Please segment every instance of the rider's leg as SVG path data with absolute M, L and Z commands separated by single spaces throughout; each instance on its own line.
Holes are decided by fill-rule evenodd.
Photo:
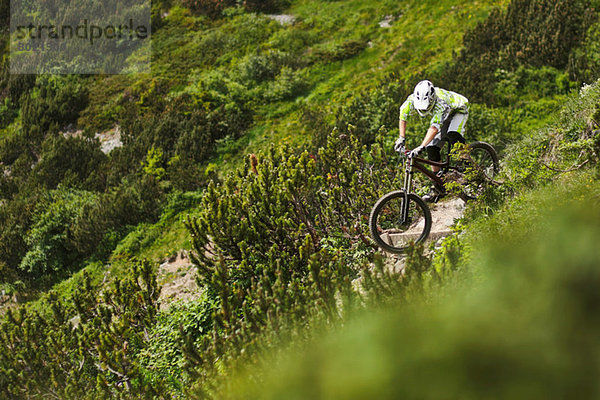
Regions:
M 426 148 L 428 155 L 429 160 L 437 162 L 441 162 L 441 150 L 439 147 L 429 144 Z M 435 174 L 439 171 L 439 167 L 435 166 L 432 166 L 432 170 Z
M 454 145 L 457 143 L 461 143 L 464 144 L 466 143 L 465 139 L 462 135 L 455 131 L 449 131 L 447 134 L 446 139 L 449 143 L 449 147 L 452 151 Z
M 462 135 L 455 131 L 449 131 L 447 135 L 447 139 L 450 143 L 451 147 L 458 142 L 462 143 L 462 144 L 466 143 L 465 139 Z
M 447 133 L 448 140 L 450 140 L 450 144 L 453 145 L 457 142 L 465 143 L 464 133 L 466 124 L 469 116 L 467 111 L 467 113 L 458 113 L 454 114 L 448 126 Z
M 441 161 L 441 151 L 440 147 L 443 142 L 437 139 L 437 135 L 435 140 L 430 143 L 426 148 L 428 155 L 429 160 L 438 162 Z M 444 187 L 435 183 L 431 188 L 430 192 L 422 197 L 427 202 L 437 202 L 439 198 L 443 197 L 445 195 L 445 191 Z M 432 166 L 432 171 L 437 174 L 439 171 L 439 167 Z M 434 142 L 437 145 L 433 145 Z

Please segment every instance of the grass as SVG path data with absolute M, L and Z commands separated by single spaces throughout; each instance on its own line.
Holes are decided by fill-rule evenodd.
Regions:
M 322 108 L 333 112 L 359 93 L 373 88 L 373 83 L 382 81 L 394 72 L 401 78 L 410 78 L 431 70 L 450 60 L 453 51 L 460 47 L 463 36 L 455 32 L 462 32 L 484 18 L 493 7 L 503 6 L 509 2 L 480 1 L 471 3 L 457 1 L 427 2 L 410 1 L 399 6 L 397 2 L 385 1 L 365 3 L 359 0 L 343 2 L 328 2 L 298 1 L 286 12 L 296 16 L 319 35 L 328 36 L 327 44 L 339 42 L 358 31 L 369 37 L 370 46 L 356 56 L 349 59 L 332 63 L 315 65 L 310 68 L 310 76 L 316 79 L 309 93 L 295 102 L 297 108 L 300 104 Z M 277 112 L 272 109 L 278 107 L 289 108 L 290 103 L 268 106 L 270 119 L 258 118 L 250 134 L 257 132 L 268 134 L 263 139 L 251 140 L 239 153 L 260 153 L 271 143 L 291 137 L 298 143 L 305 143 L 310 138 L 301 138 L 303 129 L 298 123 L 298 112 Z M 388 28 L 379 28 L 378 23 L 387 15 L 401 16 Z M 259 115 L 263 115 L 264 110 L 258 110 Z

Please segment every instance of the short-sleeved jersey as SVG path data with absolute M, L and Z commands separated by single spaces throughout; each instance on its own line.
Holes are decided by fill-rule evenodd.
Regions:
M 469 104 L 467 98 L 457 93 L 439 88 L 435 88 L 437 99 L 436 104 L 430 113 L 432 116 L 430 126 L 435 127 L 439 129 L 453 110 L 457 112 L 468 113 Z M 413 115 L 416 111 L 414 104 L 413 94 L 410 94 L 400 108 L 400 120 L 406 121 L 410 115 Z

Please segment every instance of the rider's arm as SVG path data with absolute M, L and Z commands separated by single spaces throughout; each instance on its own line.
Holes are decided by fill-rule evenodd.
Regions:
M 410 114 L 410 110 L 412 102 L 412 96 L 411 94 L 401 106 L 399 112 L 399 133 L 400 137 L 405 138 L 406 128 L 406 121 L 408 118 Z
M 405 138 L 406 129 L 407 123 L 405 120 L 400 120 L 399 123 L 399 133 L 400 137 Z
M 437 127 L 433 126 L 431 126 L 428 130 L 424 139 L 422 143 L 421 142 L 421 146 L 426 147 L 435 137 L 439 131 L 439 129 Z

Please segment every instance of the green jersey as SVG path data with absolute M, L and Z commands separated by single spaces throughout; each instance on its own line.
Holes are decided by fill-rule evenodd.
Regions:
M 469 103 L 467 98 L 457 93 L 439 88 L 435 88 L 437 98 L 436 103 L 433 109 L 430 113 L 432 117 L 430 122 L 430 126 L 440 129 L 452 111 L 465 114 L 468 114 Z M 400 108 L 400 120 L 405 121 L 409 118 L 408 117 L 416 112 L 414 105 L 413 94 L 410 94 Z

